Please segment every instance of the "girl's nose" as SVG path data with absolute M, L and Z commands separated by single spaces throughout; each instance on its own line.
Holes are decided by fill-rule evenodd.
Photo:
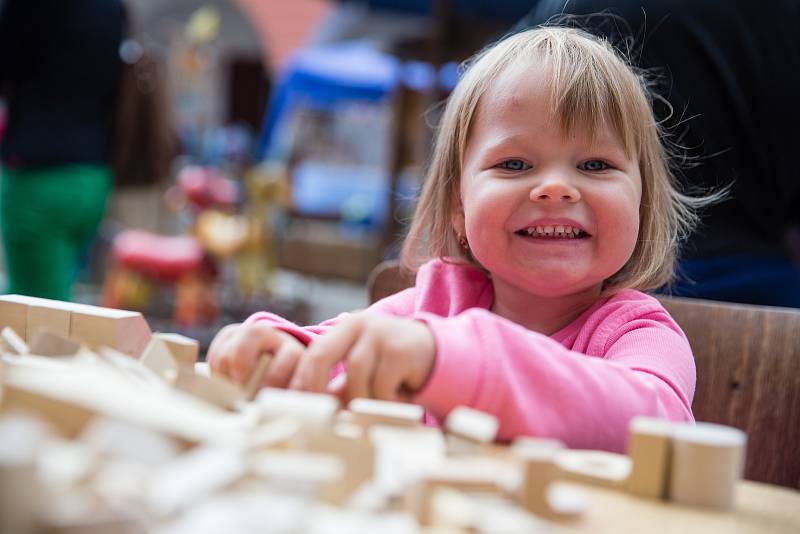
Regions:
M 551 201 L 558 202 L 560 201 L 573 203 L 580 200 L 580 191 L 563 179 L 555 178 L 550 178 L 542 181 L 532 188 L 530 195 L 530 199 L 534 202 Z

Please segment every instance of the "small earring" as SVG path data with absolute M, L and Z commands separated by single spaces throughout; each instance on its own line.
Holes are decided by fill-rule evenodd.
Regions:
M 460 245 L 463 249 L 467 250 L 469 249 L 469 245 L 467 240 L 465 236 L 461 234 L 457 234 L 457 238 Z

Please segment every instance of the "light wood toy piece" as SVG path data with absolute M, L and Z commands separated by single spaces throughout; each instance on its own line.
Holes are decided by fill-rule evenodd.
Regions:
M 62 357 L 74 356 L 81 350 L 81 344 L 77 341 L 60 334 L 51 331 L 47 329 L 40 329 L 34 336 L 29 349 L 30 353 L 41 356 Z
M 227 380 L 214 375 L 208 376 L 197 374 L 192 370 L 181 367 L 177 367 L 177 377 L 173 384 L 175 388 L 200 398 L 208 402 L 228 410 L 233 410 L 238 402 L 244 397 L 241 388 L 235 384 Z
M 163 385 L 163 379 L 138 359 L 134 359 L 123 353 L 107 347 L 103 347 L 98 351 L 97 355 L 101 361 L 127 380 L 137 385 L 158 387 Z
M 0 337 L 2 340 L 3 347 L 6 352 L 17 355 L 27 354 L 29 351 L 29 347 L 13 328 L 5 326 L 0 333 Z
M 254 400 L 258 392 L 261 388 L 262 383 L 272 361 L 272 357 L 268 355 L 262 355 L 259 360 L 255 368 L 251 373 L 244 387 L 243 396 L 245 400 L 250 401 Z
M 28 307 L 27 314 L 26 341 L 30 344 L 38 332 L 43 329 L 48 330 L 57 335 L 69 337 L 71 333 L 71 311 L 62 307 L 58 307 L 45 303 L 31 303 Z
M 630 475 L 627 481 L 627 490 L 634 495 L 656 499 L 666 499 L 668 492 L 668 483 L 672 450 L 672 433 L 676 425 L 668 421 L 646 417 L 636 417 L 631 421 L 628 454 L 632 462 L 632 467 Z
M 193 367 L 196 363 L 198 358 L 199 346 L 198 342 L 191 338 L 175 333 L 162 333 L 158 332 L 153 334 L 153 338 L 159 339 L 165 343 L 179 365 Z
M 581 491 L 575 488 L 559 486 L 557 479 L 559 471 L 554 462 L 557 454 L 565 449 L 564 444 L 556 440 L 529 438 L 516 439 L 512 446 L 512 453 L 522 465 L 523 474 L 517 494 L 518 500 L 523 507 L 537 516 L 557 520 L 572 519 L 584 513 L 586 505 Z
M 251 461 L 251 469 L 260 476 L 278 484 L 284 483 L 292 487 L 299 485 L 304 486 L 316 494 L 317 498 L 331 504 L 340 505 L 344 503 L 350 495 L 353 489 L 346 476 L 347 470 L 343 459 L 333 454 L 302 451 L 269 451 L 256 454 Z
M 730 509 L 733 504 L 735 487 L 743 473 L 746 436 L 740 429 L 708 423 L 698 423 L 694 425 L 680 425 L 675 428 L 673 439 L 673 454 L 670 478 L 669 496 L 671 500 L 683 504 L 709 507 L 724 510 Z
M 139 360 L 141 364 L 148 368 L 165 381 L 170 384 L 174 384 L 178 375 L 178 364 L 168 347 L 167 343 L 160 339 L 153 337 L 144 350 Z
M 394 402 L 363 398 L 357 398 L 350 401 L 348 406 L 353 422 L 366 427 L 377 424 L 384 424 L 406 426 L 418 426 L 422 421 L 424 411 L 423 407 L 415 404 Z
M 67 438 L 73 438 L 80 434 L 85 425 L 96 415 L 93 411 L 78 405 L 74 403 L 52 398 L 40 393 L 33 392 L 4 383 L 2 387 L 2 396 L 0 396 L 0 408 L 3 412 L 12 413 L 16 411 L 36 414 L 49 423 L 61 435 Z
M 19 296 L 11 295 L 0 296 L 0 328 L 9 327 L 20 337 L 24 339 L 26 335 L 27 325 L 28 304 L 22 301 L 18 302 L 14 299 Z
M 445 427 L 448 452 L 452 455 L 469 455 L 486 453 L 490 448 L 495 439 L 499 425 L 498 419 L 489 414 L 463 406 L 459 406 L 450 412 L 445 420 Z
M 141 313 L 18 295 L 2 295 L 0 301 L 0 327 L 9 326 L 29 343 L 39 328 L 45 328 L 55 333 L 69 337 L 85 343 L 95 350 L 102 346 L 107 346 L 131 356 L 138 357 L 151 337 L 151 331 Z
M 207 495 L 226 487 L 243 477 L 247 473 L 244 458 L 237 454 L 235 450 L 210 446 L 201 446 L 193 449 L 158 470 L 150 481 L 146 493 L 148 505 L 155 514 L 162 516 L 172 514 L 197 502 Z
M 293 440 L 294 447 L 310 452 L 334 455 L 343 463 L 344 471 L 326 491 L 326 500 L 332 504 L 343 505 L 356 489 L 374 476 L 375 462 L 375 449 L 372 443 L 365 439 L 345 437 L 335 434 L 330 430 L 312 430 L 302 433 L 298 433 Z
M 43 492 L 37 473 L 37 460 L 36 453 L 46 442 L 48 438 L 46 425 L 40 420 L 25 414 L 0 415 L 0 436 L 3 440 L 0 444 L 0 533 L 18 533 L 37 532 L 36 525 L 37 513 Z
M 295 417 L 306 426 L 319 426 L 330 427 L 339 408 L 339 400 L 332 395 L 274 388 L 262 388 L 257 395 L 255 401 L 259 407 L 262 422 L 280 417 L 287 416 Z
M 429 527 L 432 523 L 432 508 L 434 493 L 439 488 L 450 488 L 466 492 L 493 493 L 503 495 L 505 488 L 500 480 L 500 475 L 496 470 L 485 468 L 491 464 L 447 458 L 431 468 L 414 484 L 408 488 L 405 495 L 406 505 L 413 513 L 421 525 Z
M 626 455 L 596 450 L 572 450 L 566 449 L 555 455 L 555 464 L 558 471 L 556 476 L 559 480 L 574 481 L 614 489 L 623 489 L 631 472 L 632 463 L 630 458 Z

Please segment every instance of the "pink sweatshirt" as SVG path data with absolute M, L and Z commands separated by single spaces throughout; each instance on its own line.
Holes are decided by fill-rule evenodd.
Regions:
M 519 436 L 536 436 L 560 439 L 570 448 L 589 448 L 622 452 L 626 449 L 629 420 L 638 414 L 680 421 L 693 421 L 691 406 L 696 381 L 693 355 L 685 335 L 657 300 L 636 290 L 626 290 L 594 304 L 571 323 L 550 337 L 530 330 L 490 312 L 494 297 L 492 283 L 482 271 L 470 266 L 434 260 L 419 268 L 415 286 L 373 304 L 367 311 L 411 318 L 426 322 L 435 337 L 436 359 L 429 381 L 413 399 L 440 421 L 455 407 L 464 405 L 496 415 L 500 419 L 499 440 L 509 440 Z M 274 314 L 259 312 L 247 320 L 267 320 L 307 344 L 336 324 L 343 315 L 314 327 L 300 327 Z

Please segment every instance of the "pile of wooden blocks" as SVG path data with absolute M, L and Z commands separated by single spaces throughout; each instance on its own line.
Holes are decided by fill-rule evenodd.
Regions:
M 264 357 L 245 388 L 208 374 L 207 365 L 197 362 L 197 343 L 173 334 L 152 334 L 140 314 L 15 296 L 1 296 L 0 305 L 0 532 L 94 533 L 151 532 L 167 534 L 217 532 L 533 532 L 579 518 L 588 504 L 576 482 L 614 488 L 641 496 L 722 507 L 729 506 L 732 488 L 741 473 L 743 438 L 732 429 L 670 424 L 644 418 L 633 420 L 629 455 L 567 449 L 558 441 L 522 437 L 509 446 L 495 445 L 498 422 L 493 416 L 462 406 L 450 412 L 442 430 L 422 425 L 423 409 L 415 405 L 354 398 L 344 410 L 334 396 L 258 387 L 270 361 Z M 709 474 L 709 484 L 698 483 L 697 469 Z

